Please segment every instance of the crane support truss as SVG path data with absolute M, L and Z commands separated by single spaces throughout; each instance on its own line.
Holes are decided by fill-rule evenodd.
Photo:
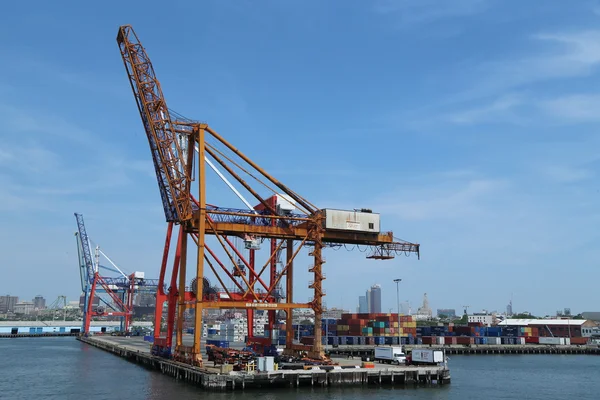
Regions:
M 142 45 L 131 27 L 125 26 L 120 28 L 118 35 L 118 41 L 125 67 L 129 77 L 143 124 L 148 134 L 149 143 L 151 150 L 167 221 L 184 221 L 191 218 L 191 202 L 189 196 L 190 182 L 191 178 L 187 166 L 187 153 L 194 150 L 179 140 L 178 130 L 182 129 L 172 122 L 169 111 L 164 100 L 160 84 L 156 78 L 152 65 Z
M 296 308 L 311 308 L 315 314 L 315 339 L 308 356 L 318 359 L 324 358 L 321 342 L 321 318 L 323 310 L 324 248 L 345 245 L 370 247 L 373 259 L 389 259 L 400 253 L 419 253 L 419 245 L 395 239 L 392 232 L 378 233 L 326 229 L 324 213 L 317 207 L 270 175 L 206 124 L 185 119 L 172 112 L 178 119 L 172 121 L 152 65 L 144 49 L 130 26 L 122 26 L 118 31 L 117 40 L 150 147 L 168 224 L 157 294 L 153 354 L 173 357 L 177 360 L 195 365 L 202 365 L 200 344 L 203 310 L 211 308 L 223 309 L 239 308 L 247 310 L 249 334 L 252 338 L 252 316 L 256 310 L 268 310 L 269 328 L 273 327 L 276 309 L 286 311 L 286 352 L 307 348 L 293 343 L 292 310 Z M 259 204 L 251 210 L 220 208 L 206 203 L 206 162 L 213 169 L 217 165 L 224 169 L 232 181 L 242 186 Z M 310 285 L 314 295 L 308 303 L 294 303 L 294 261 L 303 247 L 308 247 L 313 261 L 308 271 L 313 275 Z M 184 314 L 187 309 L 194 310 L 194 341 L 192 346 L 182 346 Z M 264 265 L 257 265 L 257 238 L 269 240 L 269 255 Z M 299 212 L 279 211 L 276 199 L 284 194 Z M 167 274 L 174 224 L 179 224 L 170 278 Z M 252 178 L 272 192 L 266 199 L 250 184 Z M 234 244 L 233 238 L 241 238 L 249 244 L 247 258 Z M 187 261 L 189 237 L 196 246 L 195 264 Z M 186 287 L 187 265 L 194 265 L 192 285 Z M 166 301 L 168 307 L 165 333 L 162 329 L 162 311 Z M 221 286 L 212 286 L 207 277 L 210 270 Z M 197 182 L 197 192 L 192 193 L 192 179 L 195 175 Z M 218 244 L 214 247 L 206 242 L 207 234 Z M 176 337 L 175 350 L 172 354 L 172 333 Z M 285 286 L 285 296 L 280 292 L 282 282 Z M 284 261 L 280 260 L 283 250 L 285 254 Z M 223 173 L 216 172 L 223 180 Z

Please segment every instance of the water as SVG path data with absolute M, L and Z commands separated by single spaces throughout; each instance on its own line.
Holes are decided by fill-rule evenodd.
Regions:
M 450 361 L 452 380 L 450 386 L 412 389 L 382 389 L 378 388 L 282 389 L 274 391 L 256 391 L 210 394 L 211 400 L 248 400 L 258 398 L 265 400 L 285 399 L 290 400 L 361 400 L 375 397 L 379 400 L 403 398 L 440 400 L 467 399 L 506 400 L 510 399 L 545 400 L 572 398 L 579 400 L 595 400 L 600 398 L 600 381 L 597 377 L 600 369 L 600 356 L 556 355 L 507 355 L 479 356 L 452 356 Z M 0 399 L 88 399 L 92 400 L 117 399 L 167 399 L 174 398 L 181 400 L 206 398 L 206 393 L 192 386 L 138 366 L 113 355 L 79 342 L 72 338 L 20 338 L 0 340 Z

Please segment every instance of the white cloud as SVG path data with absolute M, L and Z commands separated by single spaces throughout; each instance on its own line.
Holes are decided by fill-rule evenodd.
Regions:
M 511 94 L 507 94 L 496 99 L 489 104 L 447 114 L 443 119 L 456 124 L 474 124 L 491 120 L 501 119 L 507 121 L 515 122 L 519 120 L 513 110 L 517 107 L 522 105 L 524 101 L 522 96 Z
M 533 35 L 532 39 L 540 45 L 549 45 L 549 50 L 538 49 L 535 55 L 500 61 L 483 63 L 477 68 L 479 77 L 475 83 L 473 89 L 464 94 L 469 97 L 483 96 L 547 80 L 590 75 L 600 64 L 600 31 L 595 30 L 566 33 L 550 33 Z
M 573 94 L 548 100 L 544 100 L 539 103 L 539 108 L 550 116 L 570 122 L 591 122 L 600 121 L 600 94 Z
M 572 183 L 581 181 L 589 179 L 593 177 L 594 175 L 593 171 L 589 169 L 579 167 L 562 165 L 549 165 L 542 168 L 540 172 L 552 181 L 559 183 Z
M 465 180 L 457 179 L 449 179 L 444 182 L 439 182 L 434 185 L 425 184 L 405 190 L 400 194 L 395 193 L 386 198 L 380 199 L 379 203 L 375 208 L 380 212 L 396 216 L 404 220 L 451 220 L 465 218 L 475 218 L 486 213 L 486 200 L 497 196 L 507 190 L 510 185 L 506 180 L 482 179 L 469 179 Z
M 375 11 L 382 14 L 392 14 L 399 17 L 401 22 L 405 24 L 412 24 L 433 22 L 442 19 L 449 18 L 453 18 L 477 14 L 486 10 L 491 4 L 491 0 L 455 0 L 451 1 L 439 0 L 379 0 L 375 6 Z

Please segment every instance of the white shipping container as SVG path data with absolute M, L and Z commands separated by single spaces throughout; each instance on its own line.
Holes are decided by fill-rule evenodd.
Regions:
M 275 370 L 274 363 L 274 357 L 272 356 L 266 356 L 265 359 L 265 370 L 271 372 Z
M 439 350 L 425 349 L 414 349 L 412 352 L 412 361 L 420 363 L 427 363 L 431 364 L 444 362 L 443 351 Z
M 380 233 L 380 214 L 363 212 L 329 209 L 322 209 L 325 218 L 324 222 L 326 230 L 327 229 L 349 231 L 355 231 L 375 233 Z
M 564 338 L 564 344 L 567 345 L 571 345 L 571 339 L 569 338 Z
M 524 345 L 525 343 L 525 338 L 523 337 L 517 337 L 516 340 L 516 344 L 519 345 Z
M 501 343 L 501 338 L 499 337 L 488 337 L 488 344 L 491 345 L 500 345 Z
M 564 344 L 564 338 L 552 337 L 539 337 L 539 344 L 554 345 L 559 345 Z
M 444 345 L 445 343 L 445 338 L 440 336 L 436 338 L 436 343 L 439 345 Z

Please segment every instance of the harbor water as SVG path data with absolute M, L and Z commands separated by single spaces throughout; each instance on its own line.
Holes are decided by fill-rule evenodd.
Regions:
M 363 388 L 334 388 L 258 390 L 232 393 L 210 393 L 211 399 L 249 399 L 260 398 L 264 400 L 278 399 L 285 395 L 286 399 L 319 400 L 360 400 L 375 397 L 382 400 L 402 398 L 419 399 L 462 399 L 483 398 L 487 400 L 508 399 L 548 400 L 574 398 L 581 400 L 597 400 L 600 392 L 600 380 L 596 378 L 600 369 L 600 356 L 588 355 L 479 355 L 475 356 L 452 356 L 449 363 L 453 382 L 449 386 L 399 389 Z M 0 339 L 0 399 L 87 399 L 91 400 L 110 399 L 200 399 L 207 395 L 200 389 L 155 372 L 146 370 L 137 365 L 68 337 L 64 338 L 34 338 Z

